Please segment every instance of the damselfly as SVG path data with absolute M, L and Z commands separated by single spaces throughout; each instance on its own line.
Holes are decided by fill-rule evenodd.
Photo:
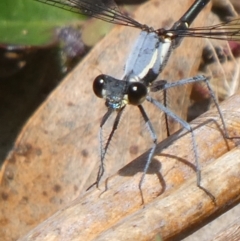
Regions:
M 210 0 L 196 0 L 184 15 L 168 30 L 162 28 L 154 29 L 146 25 L 140 23 L 128 16 L 123 14 L 117 7 L 113 0 L 97 0 L 93 1 L 87 0 L 36 0 L 74 12 L 95 17 L 107 22 L 133 27 L 141 29 L 140 35 L 126 63 L 123 78 L 119 79 L 103 74 L 96 77 L 93 84 L 94 93 L 99 97 L 105 99 L 108 110 L 101 121 L 100 130 L 101 161 L 96 182 L 92 185 L 98 186 L 101 178 L 104 173 L 104 162 L 106 153 L 113 136 L 119 124 L 123 112 L 127 104 L 138 106 L 140 112 L 143 117 L 152 137 L 153 145 L 149 153 L 143 173 L 142 177 L 139 183 L 140 188 L 155 152 L 157 143 L 157 137 L 153 127 L 142 105 L 142 103 L 146 100 L 152 103 L 159 109 L 182 125 L 187 130 L 191 133 L 192 137 L 195 157 L 196 161 L 197 179 L 197 185 L 208 193 L 200 184 L 200 167 L 198 161 L 197 147 L 192 127 L 188 123 L 177 116 L 163 104 L 152 98 L 148 93 L 162 90 L 166 90 L 173 87 L 202 81 L 206 83 L 212 97 L 218 109 L 225 133 L 227 134 L 226 128 L 222 114 L 215 97 L 206 77 L 202 76 L 181 80 L 175 83 L 168 83 L 165 81 L 154 81 L 165 66 L 173 49 L 179 45 L 184 37 L 194 37 L 236 41 L 240 41 L 240 28 L 239 30 L 240 19 L 232 20 L 215 25 L 206 27 L 192 28 L 189 27 L 196 17 Z M 105 145 L 103 138 L 103 127 L 111 115 L 115 111 L 117 111 L 117 115 L 110 133 Z

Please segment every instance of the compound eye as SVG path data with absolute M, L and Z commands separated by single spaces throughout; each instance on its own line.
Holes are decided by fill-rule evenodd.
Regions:
M 135 105 L 139 105 L 140 104 L 145 100 L 147 93 L 147 89 L 145 85 L 139 82 L 134 82 L 136 83 L 131 83 L 128 88 L 128 98 L 129 104 Z
M 96 96 L 100 98 L 103 98 L 103 93 L 105 82 L 105 75 L 100 75 L 96 77 L 93 83 L 93 90 Z

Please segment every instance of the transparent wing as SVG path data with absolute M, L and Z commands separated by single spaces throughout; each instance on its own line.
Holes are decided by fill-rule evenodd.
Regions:
M 119 9 L 114 0 L 36 0 L 36 1 L 44 3 L 67 10 L 72 12 L 81 14 L 97 18 L 110 23 L 128 26 L 144 29 L 148 28 L 150 31 L 154 31 L 147 26 L 140 23 L 128 16 L 122 13 Z M 234 41 L 240 41 L 240 18 L 232 20 L 211 26 L 204 27 L 200 27 L 185 29 L 172 29 L 168 30 L 162 29 L 156 30 L 159 34 L 165 36 L 166 33 L 171 33 L 178 37 L 191 37 L 206 38 L 223 40 Z
M 113 0 L 36 0 L 37 2 L 41 2 L 50 5 L 67 10 L 68 11 L 85 15 L 100 19 L 104 21 L 109 22 L 114 24 L 125 25 L 142 29 L 142 28 L 146 27 L 130 17 L 122 13 L 117 6 Z
M 190 28 L 187 30 L 169 30 L 166 32 L 170 32 L 172 33 L 177 35 L 175 36 L 186 37 L 193 37 L 204 38 L 215 39 L 231 41 L 240 41 L 240 18 L 232 20 L 226 22 L 222 22 L 222 23 L 210 26 L 202 27 Z

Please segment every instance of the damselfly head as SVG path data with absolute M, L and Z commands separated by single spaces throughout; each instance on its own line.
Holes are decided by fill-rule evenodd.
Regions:
M 95 94 L 97 97 L 106 99 L 106 106 L 115 110 L 117 110 L 123 107 L 128 104 L 135 105 L 140 105 L 145 99 L 147 95 L 148 91 L 147 87 L 142 83 L 140 82 L 131 82 L 127 81 L 119 80 L 107 75 L 100 75 L 95 78 L 95 79 L 93 83 L 93 90 Z
M 93 83 L 93 90 L 96 96 L 100 98 L 104 98 L 106 101 L 106 105 L 107 107 L 112 109 L 117 110 L 123 107 L 127 104 L 127 102 L 124 97 L 127 87 L 127 83 L 128 82 L 119 80 L 107 75 L 102 74 L 96 77 Z

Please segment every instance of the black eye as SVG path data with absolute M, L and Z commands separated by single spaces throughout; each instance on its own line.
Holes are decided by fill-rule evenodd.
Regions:
M 96 77 L 93 83 L 93 90 L 96 96 L 100 98 L 103 98 L 103 91 L 105 83 L 105 77 L 104 75 L 100 75 Z
M 132 83 L 129 85 L 127 95 L 128 93 L 128 98 L 129 104 L 135 105 L 139 105 L 140 104 L 144 101 L 147 94 L 147 89 L 145 85 L 139 82 L 134 82 L 136 83 Z

